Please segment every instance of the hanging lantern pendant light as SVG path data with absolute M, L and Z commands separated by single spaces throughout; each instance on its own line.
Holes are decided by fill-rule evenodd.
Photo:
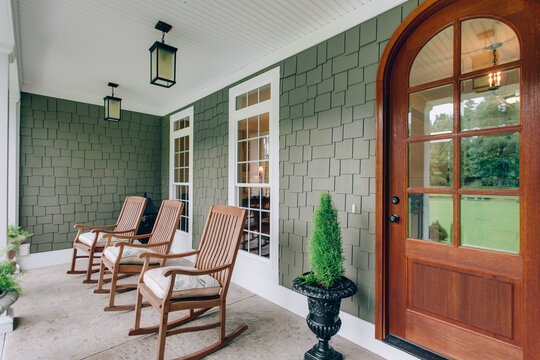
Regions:
M 502 72 L 499 71 L 495 72 L 491 72 L 488 74 L 489 90 L 497 90 L 501 85 L 501 73 Z M 503 45 L 501 44 L 503 43 L 496 43 L 487 47 L 488 49 L 493 51 L 493 67 L 497 66 L 497 48 L 498 48 Z
M 150 83 L 156 85 L 169 88 L 176 83 L 176 54 L 178 49 L 172 46 L 165 44 L 164 40 L 165 34 L 169 32 L 172 26 L 159 20 L 155 27 L 158 30 L 162 31 L 162 37 L 161 42 L 157 41 L 153 44 L 149 50 L 150 52 Z
M 112 121 L 116 122 L 120 121 L 121 117 L 121 100 L 123 99 L 114 96 L 114 88 L 118 87 L 118 84 L 110 82 L 108 84 L 112 91 L 112 95 L 104 97 L 104 119 L 108 121 Z

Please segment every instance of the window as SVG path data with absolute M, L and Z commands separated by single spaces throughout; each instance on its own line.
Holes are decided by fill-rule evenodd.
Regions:
M 178 200 L 184 203 L 184 208 L 180 220 L 178 230 L 186 235 L 190 235 L 192 226 L 192 188 L 193 178 L 192 171 L 193 127 L 193 107 L 175 114 L 170 117 L 170 165 L 169 198 Z
M 277 246 L 278 170 L 279 132 L 278 134 L 279 108 L 278 100 L 279 92 L 279 69 L 274 69 L 231 89 L 229 93 L 230 111 L 229 183 L 229 203 L 247 210 L 248 214 L 240 247 L 242 251 L 256 257 L 270 259 L 277 250 Z

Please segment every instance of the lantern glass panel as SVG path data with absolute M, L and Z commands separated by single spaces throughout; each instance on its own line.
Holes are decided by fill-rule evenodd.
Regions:
M 175 51 L 171 51 L 171 49 L 166 48 L 158 46 L 158 77 L 167 80 L 174 82 L 174 65 Z
M 120 100 L 114 99 L 109 99 L 109 118 L 118 119 L 120 119 Z
M 157 76 L 157 54 L 158 48 L 156 45 L 151 52 L 151 80 L 154 80 Z

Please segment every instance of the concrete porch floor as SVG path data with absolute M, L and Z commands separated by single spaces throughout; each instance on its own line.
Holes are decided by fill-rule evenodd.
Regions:
M 82 284 L 82 275 L 67 275 L 68 264 L 27 271 L 23 276 L 23 285 L 25 292 L 14 305 L 14 314 L 16 318 L 16 330 L 0 339 L 3 343 L 1 360 L 50 359 L 154 359 L 156 354 L 157 338 L 155 334 L 130 337 L 126 334 L 133 325 L 134 311 L 104 312 L 103 307 L 108 303 L 108 295 L 93 294 L 94 285 Z M 303 359 L 303 353 L 316 343 L 316 339 L 307 326 L 304 319 L 232 283 L 228 294 L 227 319 L 228 332 L 245 322 L 250 328 L 225 348 L 207 357 L 209 359 Z M 174 335 L 167 338 L 165 359 L 170 359 L 195 351 L 217 340 L 217 328 L 203 332 Z M 382 358 L 336 335 L 330 343 L 348 359 L 376 360 Z M 142 326 L 158 323 L 158 313 L 151 308 L 143 308 Z M 135 292 L 131 291 L 117 296 L 117 304 L 134 303 Z M 218 311 L 214 309 L 195 323 L 202 324 L 215 321 Z M 179 312 L 174 318 L 182 316 L 184 312 Z M 125 280 L 136 281 L 134 277 Z

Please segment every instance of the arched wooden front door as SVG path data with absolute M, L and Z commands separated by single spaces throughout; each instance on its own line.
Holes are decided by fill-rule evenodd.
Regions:
M 401 26 L 389 43 L 381 62 L 378 81 L 378 147 L 377 300 L 376 321 L 377 337 L 381 339 L 390 334 L 448 357 L 458 359 L 537 359 L 540 353 L 540 249 L 540 179 L 540 96 L 539 25 L 540 3 L 534 0 L 492 1 L 478 0 L 425 1 Z

